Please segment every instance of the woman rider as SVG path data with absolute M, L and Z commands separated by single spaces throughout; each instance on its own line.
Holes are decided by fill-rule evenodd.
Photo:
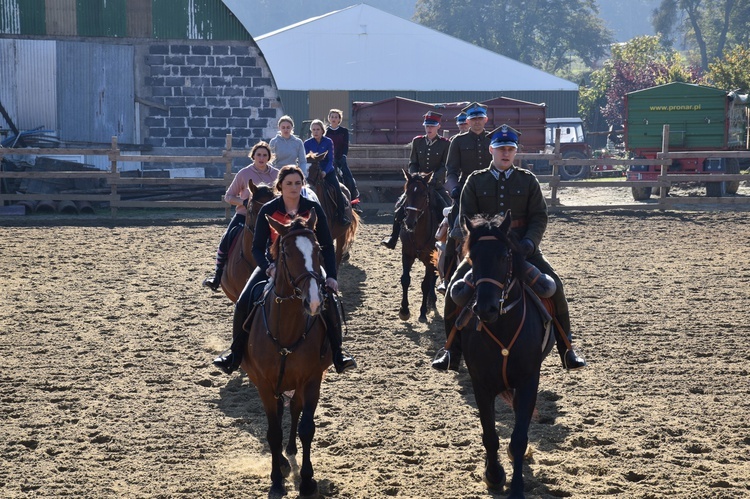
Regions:
M 347 226 L 352 223 L 345 211 L 348 203 L 344 196 L 333 164 L 334 152 L 334 148 L 333 141 L 329 138 L 324 136 L 325 130 L 323 122 L 318 119 L 311 121 L 310 130 L 312 137 L 304 142 L 305 151 L 308 153 L 320 154 L 327 153 L 320 162 L 319 166 L 326 183 L 334 187 L 334 191 L 336 194 L 336 217 L 341 225 Z
M 202 284 L 216 292 L 221 284 L 222 274 L 227 260 L 230 247 L 235 236 L 239 231 L 232 230 L 236 227 L 244 225 L 251 193 L 247 182 L 251 179 L 256 186 L 263 184 L 270 186 L 277 180 L 278 169 L 268 164 L 272 156 L 271 149 L 266 142 L 258 142 L 251 150 L 249 157 L 253 160 L 250 164 L 239 171 L 226 191 L 223 199 L 231 205 L 236 206 L 235 214 L 222 237 L 217 250 L 215 272 L 214 276 L 205 279 Z
M 334 246 L 324 211 L 316 201 L 300 196 L 304 183 L 303 171 L 297 165 L 288 165 L 281 168 L 274 188 L 282 194 L 264 205 L 259 213 L 254 236 L 252 253 L 258 265 L 252 274 L 236 303 L 233 320 L 233 341 L 230 352 L 226 352 L 214 360 L 214 365 L 229 375 L 240 367 L 248 333 L 242 328 L 251 310 L 253 289 L 257 284 L 275 275 L 275 264 L 270 261 L 268 251 L 278 234 L 272 230 L 266 218 L 268 216 L 286 224 L 298 216 L 308 217 L 314 209 L 318 219 L 315 229 L 315 234 L 321 248 L 326 276 L 326 286 L 334 293 L 338 291 Z M 352 357 L 344 356 L 341 350 L 342 334 L 335 304 L 329 295 L 322 314 L 327 326 L 327 334 L 332 350 L 334 367 L 339 374 L 357 365 Z

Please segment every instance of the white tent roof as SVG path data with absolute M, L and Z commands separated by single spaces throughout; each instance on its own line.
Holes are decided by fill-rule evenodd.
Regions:
M 360 4 L 300 22 L 255 38 L 269 65 L 280 90 L 349 90 L 492 91 L 579 90 L 577 85 L 522 63 L 364 4 Z M 238 0 L 224 0 L 241 22 L 252 15 L 249 5 Z

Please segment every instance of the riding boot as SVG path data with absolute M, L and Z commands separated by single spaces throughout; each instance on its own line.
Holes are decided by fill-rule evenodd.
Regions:
M 248 334 L 244 328 L 244 324 L 249 314 L 252 301 L 252 296 L 253 286 L 249 290 L 245 289 L 237 300 L 233 317 L 233 341 L 230 348 L 214 359 L 213 364 L 227 374 L 231 374 L 240 367 L 248 338 Z
M 404 210 L 403 205 L 396 210 L 394 214 L 394 220 L 390 236 L 386 237 L 381 241 L 381 245 L 394 250 L 398 242 L 401 227 L 404 217 Z
M 337 217 L 342 226 L 348 226 L 352 223 L 350 218 L 346 214 L 346 209 L 348 202 L 346 198 L 343 194 L 343 192 L 339 191 L 337 205 Z
M 431 366 L 437 370 L 446 371 L 449 369 L 457 372 L 459 371 L 462 355 L 462 351 L 460 345 L 461 340 L 460 331 L 457 330 L 455 335 L 454 340 L 449 349 L 440 348 L 432 362 Z
M 341 374 L 346 371 L 357 367 L 356 361 L 350 356 L 342 354 L 342 331 L 340 319 L 337 307 L 335 302 L 335 298 L 332 296 L 327 299 L 322 315 L 327 327 L 327 337 L 331 346 L 333 363 L 337 373 Z
M 564 312 L 556 315 L 555 320 L 555 324 L 553 328 L 556 340 L 557 348 L 564 368 L 570 371 L 580 369 L 586 366 L 586 360 L 575 351 L 572 345 L 572 335 L 570 332 L 570 321 L 568 313 Z M 568 332 L 563 333 L 561 328 Z
M 205 279 L 202 283 L 202 285 L 209 288 L 213 291 L 217 291 L 221 285 L 221 281 L 224 268 L 224 262 L 216 264 L 215 272 L 214 276 Z
M 454 328 L 459 310 L 459 308 L 451 298 L 449 293 L 446 293 L 444 305 L 444 324 L 447 340 L 451 342 L 447 349 L 444 347 L 438 351 L 431 365 L 435 369 L 443 371 L 451 370 L 455 371 L 459 371 L 460 364 L 462 356 L 461 339 L 461 331 Z M 465 275 L 468 269 L 466 265 L 458 272 Z M 449 337 L 453 334 L 452 341 Z

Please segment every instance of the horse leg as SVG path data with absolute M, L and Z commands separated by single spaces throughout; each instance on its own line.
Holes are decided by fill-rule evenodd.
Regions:
M 519 499 L 524 498 L 523 461 L 528 445 L 528 432 L 532 416 L 536 403 L 539 380 L 539 373 L 537 372 L 535 376 L 528 380 L 523 387 L 516 388 L 514 399 L 515 423 L 509 447 L 513 462 L 513 472 L 509 498 L 514 499 Z
M 286 495 L 286 490 L 283 483 L 285 475 L 284 469 L 290 470 L 291 467 L 287 459 L 282 455 L 283 433 L 282 427 L 283 405 L 283 398 L 276 399 L 270 389 L 259 389 L 259 393 L 264 406 L 268 422 L 267 439 L 271 453 L 272 459 L 271 481 L 272 483 L 269 496 L 274 497 Z M 289 471 L 285 473 L 288 475 Z
M 421 284 L 422 300 L 419 319 L 420 322 L 427 322 L 427 313 L 430 308 L 434 308 L 434 306 L 436 299 L 431 301 L 431 292 L 433 296 L 435 292 L 435 285 L 436 277 L 434 272 L 435 268 L 428 264 L 425 264 L 425 272 Z
M 411 281 L 410 272 L 414 262 L 415 257 L 402 252 L 402 273 L 400 281 L 402 288 L 402 297 L 401 306 L 399 312 L 399 318 L 403 321 L 409 320 L 410 316 L 408 297 L 408 290 Z
M 300 497 L 317 497 L 317 483 L 313 477 L 314 472 L 311 460 L 311 445 L 315 432 L 314 414 L 316 410 L 319 398 L 321 379 L 314 379 L 304 389 L 301 418 L 299 424 L 299 436 L 303 449 L 302 464 L 300 470 L 300 485 L 299 487 Z
M 479 412 L 482 429 L 482 440 L 486 452 L 485 471 L 483 479 L 489 490 L 498 492 L 503 490 L 506 480 L 505 472 L 498 459 L 499 440 L 495 428 L 495 395 L 482 386 L 472 380 L 473 387 L 475 394 L 475 398 Z
M 297 455 L 297 442 L 298 426 L 302 408 L 300 397 L 294 396 L 290 402 L 290 414 L 291 416 L 290 433 L 285 452 L 287 456 Z

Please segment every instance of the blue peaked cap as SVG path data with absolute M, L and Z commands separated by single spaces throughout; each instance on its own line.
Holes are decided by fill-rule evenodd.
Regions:
M 497 148 L 505 146 L 518 148 L 519 133 L 508 125 L 504 124 L 491 132 L 491 141 L 490 146 L 493 148 Z
M 487 108 L 484 106 L 476 102 L 473 102 L 461 110 L 467 115 L 467 119 L 477 118 L 482 117 L 487 117 Z

